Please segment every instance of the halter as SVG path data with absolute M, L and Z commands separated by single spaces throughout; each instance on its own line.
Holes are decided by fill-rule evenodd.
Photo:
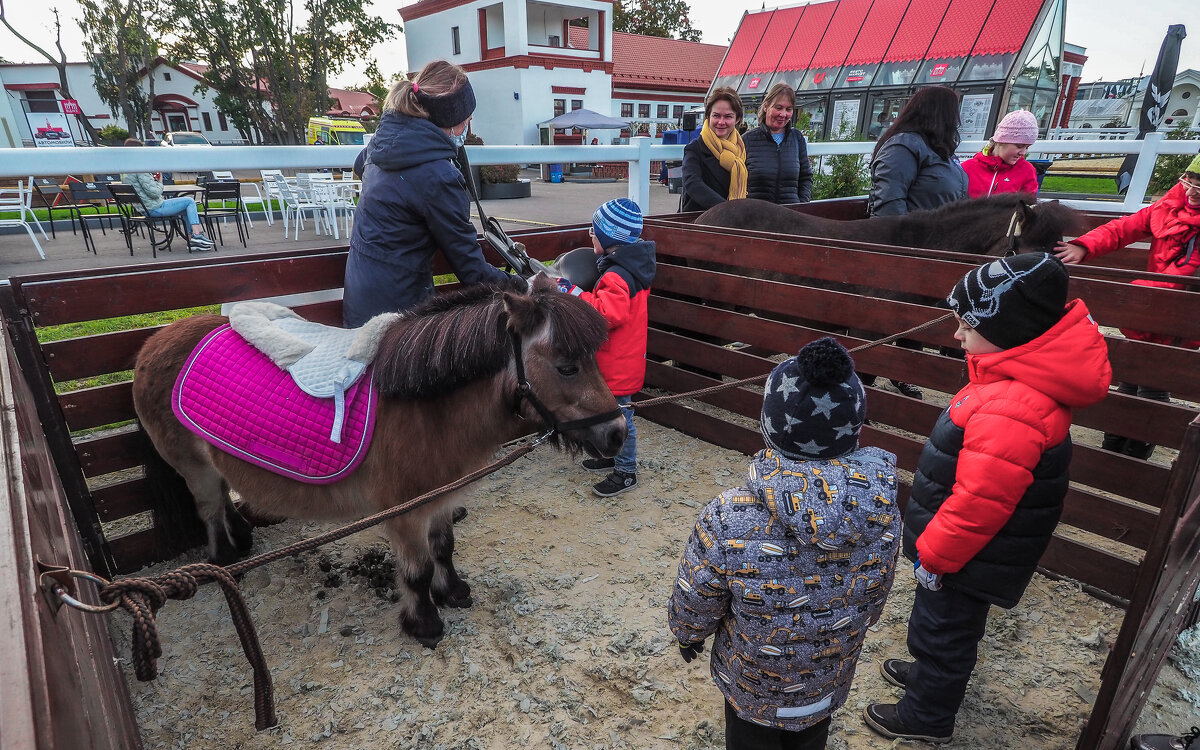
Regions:
M 1021 220 L 1022 210 L 1025 206 L 1023 204 L 1015 210 L 1010 220 L 1006 236 L 1007 242 L 1007 250 L 1005 257 L 1012 256 L 1018 254 L 1017 248 L 1017 244 L 1022 232 L 1023 226 Z
M 535 394 L 532 385 L 527 379 L 524 368 L 520 334 L 510 330 L 509 334 L 514 356 L 517 378 L 516 398 L 513 409 L 519 417 L 519 409 L 522 399 L 530 402 L 549 431 L 538 440 L 543 441 L 555 433 L 562 433 L 570 430 L 584 428 L 614 419 L 622 415 L 621 409 L 566 422 L 559 422 L 554 415 Z

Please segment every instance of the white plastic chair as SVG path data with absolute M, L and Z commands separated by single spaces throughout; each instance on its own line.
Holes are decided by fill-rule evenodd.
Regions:
M 233 176 L 232 171 L 212 171 L 213 179 L 219 181 L 233 181 L 238 179 Z M 249 227 L 254 227 L 247 207 L 248 202 L 244 196 L 242 200 L 243 214 Z M 250 182 L 249 186 L 258 194 L 257 203 L 263 204 L 263 200 L 256 184 Z M 240 180 L 238 180 L 240 186 Z
M 322 207 L 327 229 L 331 230 L 335 239 L 340 239 L 341 233 L 339 226 L 339 215 L 344 218 L 345 236 L 350 237 L 350 219 L 356 205 L 344 195 L 344 187 L 331 180 L 315 180 L 310 183 L 311 187 L 312 202 L 318 204 Z
M 41 259 L 46 260 L 44 252 L 25 216 L 27 212 L 45 239 L 49 239 L 46 234 L 31 206 L 33 181 L 32 177 L 27 181 L 19 181 L 16 189 L 9 188 L 0 190 L 0 214 L 16 211 L 18 215 L 16 218 L 0 218 L 0 227 L 11 227 L 20 226 L 26 229 L 30 236 Z
M 298 240 L 299 232 L 303 227 L 303 211 L 310 211 L 316 232 L 320 235 L 323 216 L 318 216 L 318 212 L 324 213 L 324 208 L 291 186 L 286 180 L 282 174 L 272 176 L 273 186 L 272 190 L 278 194 L 283 204 L 283 216 L 286 239 L 291 218 L 294 214 L 296 230 L 294 239 Z

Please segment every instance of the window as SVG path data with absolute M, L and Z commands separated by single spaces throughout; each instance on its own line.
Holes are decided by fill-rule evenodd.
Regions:
M 638 104 L 638 116 L 641 118 L 650 118 L 650 104 Z
M 164 81 L 171 81 L 171 74 L 168 72 L 164 72 L 163 77 L 164 77 Z
M 578 110 L 583 108 L 583 101 L 578 99 L 572 99 L 571 102 L 571 110 L 573 111 Z
M 633 104 L 628 102 L 623 102 L 621 105 L 621 118 L 633 118 Z
M 50 90 L 44 90 L 42 91 L 26 91 L 25 94 L 29 113 L 56 113 L 60 112 L 60 107 L 54 91 Z
M 669 105 L 659 104 L 657 107 L 657 112 L 656 117 L 659 119 L 665 119 L 668 117 L 668 113 Z
M 566 105 L 565 99 L 554 99 L 554 116 L 556 117 L 560 115 L 565 114 L 565 103 Z
M 203 112 L 202 117 L 204 129 L 207 131 L 211 131 L 212 129 L 211 117 L 209 112 Z
M 672 115 L 673 119 L 678 120 L 682 119 L 683 115 L 684 109 L 683 105 L 674 105 Z
M 451 28 L 452 42 L 452 53 L 456 55 L 461 54 L 460 33 L 460 28 L 457 26 Z
M 219 111 L 217 112 L 220 130 L 224 131 L 229 129 L 226 117 L 224 113 Z

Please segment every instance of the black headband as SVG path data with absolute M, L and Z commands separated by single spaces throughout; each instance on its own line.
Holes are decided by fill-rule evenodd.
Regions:
M 457 89 L 447 94 L 439 96 L 432 96 L 419 89 L 418 85 L 414 83 L 414 91 L 419 102 L 425 110 L 429 112 L 429 120 L 439 127 L 444 128 L 451 128 L 467 120 L 473 112 L 476 106 L 476 101 L 470 81 L 464 81 L 463 85 Z

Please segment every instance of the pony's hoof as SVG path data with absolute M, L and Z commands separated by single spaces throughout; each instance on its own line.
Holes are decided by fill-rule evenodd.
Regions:
M 457 524 L 466 518 L 468 514 L 467 509 L 463 506 L 457 506 L 452 513 L 452 523 Z
M 440 618 L 435 617 L 431 619 L 421 619 L 402 617 L 401 622 L 402 629 L 425 647 L 431 649 L 435 648 L 444 637 L 444 625 Z
M 435 604 L 451 608 L 470 608 L 473 604 L 470 586 L 466 583 L 460 580 L 457 584 L 448 591 L 440 593 L 431 592 Z
M 435 637 L 416 637 L 416 640 L 428 649 L 435 649 L 439 643 L 443 640 L 444 635 L 439 635 Z

